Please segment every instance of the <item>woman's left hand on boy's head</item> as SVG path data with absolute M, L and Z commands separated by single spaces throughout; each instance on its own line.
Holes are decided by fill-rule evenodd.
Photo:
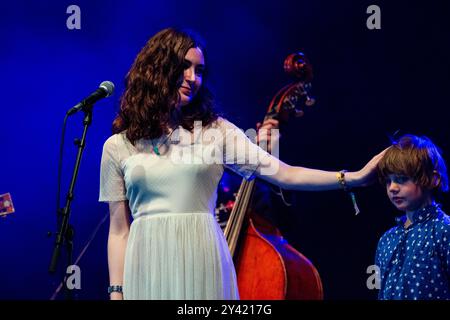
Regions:
M 389 147 L 373 157 L 363 168 L 356 173 L 357 175 L 357 185 L 355 186 L 367 186 L 375 182 L 376 181 L 377 169 L 377 165 L 384 155 Z

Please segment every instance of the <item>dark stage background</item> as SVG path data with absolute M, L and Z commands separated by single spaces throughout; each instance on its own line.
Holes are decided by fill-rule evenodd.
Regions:
M 282 71 L 284 57 L 300 49 L 307 54 L 314 67 L 313 93 L 318 102 L 304 117 L 290 122 L 283 133 L 280 157 L 289 164 L 335 170 L 357 170 L 389 143 L 389 136 L 395 132 L 425 134 L 443 149 L 444 158 L 450 158 L 448 119 L 450 72 L 449 18 L 450 2 L 441 1 L 337 1 L 191 1 L 2 1 L 0 13 L 1 124 L 0 193 L 11 192 L 17 212 L 0 221 L 0 299 L 50 299 L 61 279 L 47 274 L 54 238 L 47 238 L 47 231 L 54 231 L 58 151 L 63 117 L 67 110 L 92 91 L 105 79 L 116 83 L 116 95 L 97 103 L 81 168 L 72 209 L 71 222 L 76 230 L 74 258 L 92 240 L 80 261 L 82 287 L 75 296 L 80 299 L 107 299 L 106 288 L 108 284 L 106 247 L 108 220 L 100 226 L 96 235 L 91 239 L 94 231 L 107 213 L 107 205 L 98 203 L 99 167 L 103 142 L 107 139 L 123 88 L 123 79 L 135 56 L 151 35 L 168 26 L 188 27 L 198 31 L 206 41 L 208 52 L 209 81 L 221 109 L 232 122 L 244 129 L 253 127 L 263 116 L 273 94 L 290 80 Z M 381 185 L 356 190 L 362 214 L 354 217 L 350 199 L 342 192 L 291 192 L 286 195 L 295 205 L 279 212 L 275 219 L 286 238 L 315 264 L 322 277 L 326 299 L 376 299 L 377 291 L 366 288 L 366 268 L 372 264 L 378 237 L 393 224 L 395 215 L 399 214 L 388 201 Z M 82 134 L 82 115 L 76 115 L 69 120 L 64 158 L 64 193 L 73 166 L 75 149 L 71 141 Z M 366 27 L 367 7 L 375 3 L 381 7 L 381 30 L 370 30 Z M 76 3 L 81 9 L 81 30 L 70 30 L 66 27 L 67 7 Z M 443 209 L 450 210 L 449 195 L 442 199 Z

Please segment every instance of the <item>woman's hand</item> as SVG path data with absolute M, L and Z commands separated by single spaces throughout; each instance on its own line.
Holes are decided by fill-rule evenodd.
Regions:
M 369 185 L 375 182 L 377 173 L 377 166 L 379 162 L 384 155 L 388 148 L 387 148 L 375 156 L 360 170 L 355 173 L 356 177 L 354 186 L 356 187 Z
M 271 149 L 272 145 L 279 143 L 279 139 L 280 135 L 279 134 L 275 135 L 272 135 L 271 129 L 278 129 L 279 127 L 279 121 L 275 119 L 266 119 L 262 124 L 258 122 L 256 125 L 256 128 L 258 132 L 258 137 L 257 144 L 263 147 L 267 146 L 267 152 L 271 153 Z

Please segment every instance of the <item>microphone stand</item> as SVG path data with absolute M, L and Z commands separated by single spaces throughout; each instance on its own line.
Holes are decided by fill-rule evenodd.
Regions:
M 66 206 L 60 210 L 58 207 L 58 215 L 61 215 L 61 222 L 59 226 L 59 231 L 56 235 L 56 239 L 50 266 L 49 269 L 49 273 L 54 274 L 56 270 L 57 263 L 59 258 L 61 249 L 64 244 L 66 245 L 67 255 L 67 265 L 63 272 L 65 273 L 68 266 L 72 266 L 72 262 L 74 229 L 69 223 L 71 203 L 74 197 L 74 190 L 76 181 L 78 174 L 82 156 L 85 147 L 86 137 L 88 129 L 92 122 L 92 104 L 89 105 L 85 105 L 82 109 L 85 115 L 83 122 L 84 128 L 81 140 L 77 139 L 76 138 L 75 143 L 78 147 L 78 151 L 70 185 L 66 198 Z M 66 277 L 66 273 L 63 279 L 63 283 L 66 294 L 66 299 L 71 300 L 73 299 L 73 294 L 71 289 L 67 288 Z

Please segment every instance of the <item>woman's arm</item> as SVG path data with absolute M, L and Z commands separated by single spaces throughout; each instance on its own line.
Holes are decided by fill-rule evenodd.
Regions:
M 130 213 L 128 203 L 127 201 L 119 201 L 115 202 L 109 202 L 110 218 L 110 223 L 108 241 L 108 260 L 110 285 L 122 285 L 123 283 L 124 261 L 130 226 Z M 112 300 L 119 300 L 123 299 L 122 293 L 114 292 L 110 294 Z
M 281 188 L 294 190 L 315 191 L 339 189 L 340 185 L 336 176 L 337 172 L 327 171 L 287 165 L 275 157 L 269 157 L 265 157 L 256 172 L 257 176 L 264 180 L 281 187 Z M 369 161 L 361 170 L 354 172 L 349 172 L 345 173 L 345 182 L 348 187 L 366 186 L 375 180 L 376 176 L 376 168 L 377 164 L 384 154 L 384 150 Z

